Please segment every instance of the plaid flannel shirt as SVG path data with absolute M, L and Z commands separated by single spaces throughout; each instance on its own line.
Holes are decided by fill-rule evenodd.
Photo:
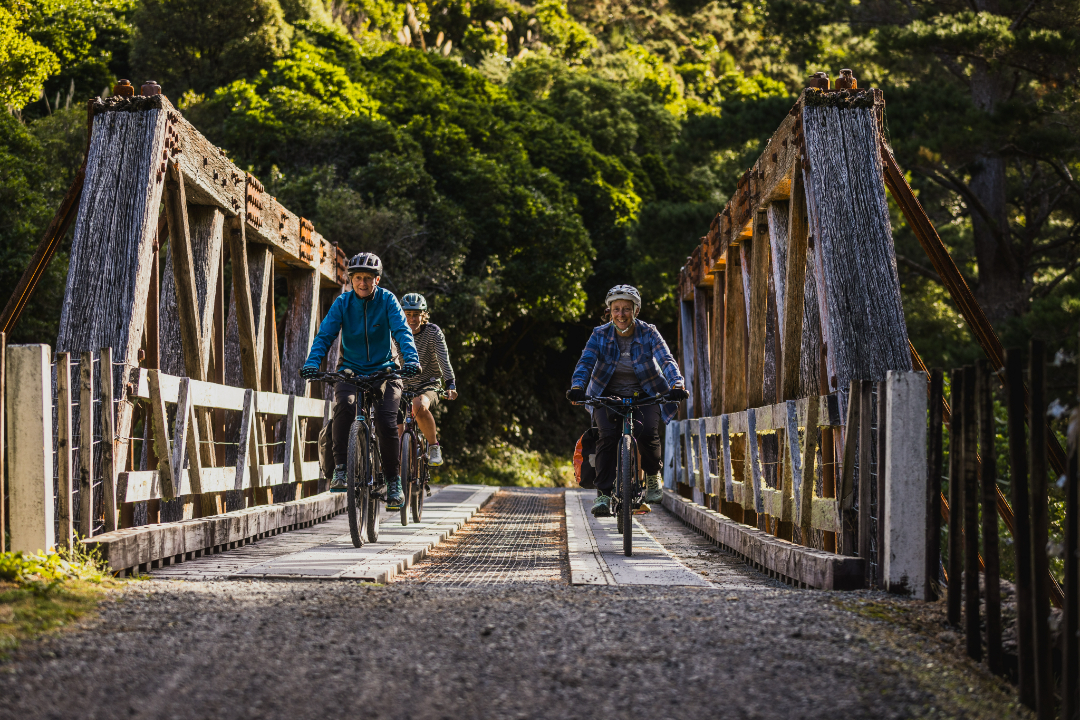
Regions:
M 631 345 L 631 358 L 635 373 L 643 389 L 650 395 L 664 394 L 675 385 L 683 385 L 684 381 L 677 364 L 664 340 L 654 325 L 635 319 L 635 331 Z M 595 328 L 576 366 L 572 380 L 572 386 L 585 387 L 588 395 L 594 397 L 602 394 L 614 373 L 619 357 L 619 349 L 613 324 L 610 322 Z M 665 403 L 661 405 L 664 422 L 669 422 L 677 415 L 678 403 Z

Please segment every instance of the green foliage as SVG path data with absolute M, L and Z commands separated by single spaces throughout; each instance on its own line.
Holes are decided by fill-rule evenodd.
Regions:
M 0 553 L 0 581 L 10 582 L 21 588 L 28 589 L 36 593 L 45 594 L 55 590 L 66 582 L 75 581 L 101 582 L 104 578 L 105 565 L 97 553 L 87 553 L 78 549 L 61 553 L 55 552 L 28 554 L 21 552 Z
M 131 50 L 131 65 L 137 77 L 157 79 L 168 96 L 177 97 L 190 88 L 199 93 L 211 92 L 220 85 L 255 74 L 288 52 L 293 29 L 285 20 L 281 5 L 275 0 L 142 0 L 132 20 L 134 31 Z
M 514 445 L 499 444 L 485 448 L 480 452 L 463 456 L 456 462 L 433 470 L 433 480 L 438 483 L 459 483 L 505 486 L 546 487 L 576 487 L 572 458 L 555 454 L 524 450 Z
M 0 7 L 0 103 L 20 109 L 37 95 L 46 78 L 59 70 L 60 64 L 56 54 L 32 38 L 29 33 L 32 24 L 31 18 L 35 9 L 27 0 L 6 0 Z

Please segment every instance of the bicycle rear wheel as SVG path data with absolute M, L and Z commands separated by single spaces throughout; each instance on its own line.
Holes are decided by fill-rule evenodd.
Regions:
M 633 502 L 635 498 L 634 477 L 634 469 L 632 459 L 631 436 L 623 435 L 620 440 L 619 452 L 618 475 L 617 479 L 621 496 L 619 511 L 619 519 L 623 540 L 623 549 L 625 556 L 632 556 L 633 514 Z
M 370 543 L 378 542 L 382 500 L 372 492 L 375 480 L 381 472 L 381 460 L 374 436 L 368 435 L 369 450 L 367 454 L 371 471 L 368 475 L 367 485 L 366 522 L 367 538 Z
M 359 548 L 364 545 L 363 530 L 366 522 L 367 494 L 366 474 L 364 470 L 367 455 L 365 439 L 366 429 L 361 419 L 357 418 L 350 428 L 347 455 L 346 475 L 347 487 L 347 505 L 350 533 L 354 547 Z
M 411 496 L 415 491 L 413 487 L 413 473 L 415 469 L 413 446 L 415 442 L 415 437 L 411 431 L 406 431 L 401 438 L 400 463 L 400 470 L 404 500 L 400 509 L 400 517 L 402 526 L 407 526 L 409 513 Z

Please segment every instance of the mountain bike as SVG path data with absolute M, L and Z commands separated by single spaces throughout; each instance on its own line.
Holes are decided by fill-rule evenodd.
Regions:
M 375 430 L 375 406 L 378 386 L 388 380 L 394 380 L 400 377 L 396 370 L 387 370 L 368 376 L 359 376 L 348 373 L 328 372 L 311 379 L 332 384 L 343 381 L 357 389 L 356 416 L 349 432 L 346 469 L 347 493 L 347 507 L 351 538 L 355 548 L 363 547 L 365 533 L 367 541 L 373 543 L 378 541 L 381 503 L 385 502 L 385 480 L 382 475 L 382 462 Z
M 612 510 L 616 516 L 618 532 L 623 536 L 623 549 L 625 556 L 632 556 L 633 514 L 642 507 L 645 488 L 636 438 L 633 435 L 633 409 L 668 401 L 664 395 L 640 398 L 598 397 L 586 399 L 583 404 L 596 408 L 602 408 L 612 411 L 623 418 L 622 432 L 616 451 L 616 463 L 615 482 L 612 492 Z
M 400 511 L 401 525 L 407 526 L 410 512 L 414 523 L 421 522 L 425 495 L 431 492 L 428 487 L 430 477 L 427 456 L 428 441 L 419 430 L 414 420 L 412 402 L 414 398 L 432 390 L 437 390 L 440 397 L 446 397 L 446 392 L 441 390 L 439 380 L 433 380 L 412 390 L 403 390 L 401 403 L 404 414 L 404 428 L 401 439 L 401 453 L 400 468 L 404 501 Z

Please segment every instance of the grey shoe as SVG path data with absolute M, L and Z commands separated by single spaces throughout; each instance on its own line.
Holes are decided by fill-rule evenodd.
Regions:
M 387 480 L 386 501 L 387 510 L 399 510 L 402 506 L 404 502 L 404 497 L 401 488 L 401 482 L 400 477 L 394 477 Z
M 438 444 L 428 446 L 427 456 L 428 462 L 433 467 L 442 465 L 443 463 L 441 448 Z
M 662 477 L 660 472 L 652 474 L 646 474 L 646 490 L 644 500 L 647 503 L 654 503 L 661 502 L 663 497 L 662 484 Z
M 346 473 L 346 466 L 344 464 L 336 466 L 330 484 L 329 488 L 331 492 L 344 492 L 347 490 Z
M 596 499 L 591 509 L 591 512 L 594 517 L 611 517 L 610 507 L 611 499 L 608 495 L 599 495 Z

